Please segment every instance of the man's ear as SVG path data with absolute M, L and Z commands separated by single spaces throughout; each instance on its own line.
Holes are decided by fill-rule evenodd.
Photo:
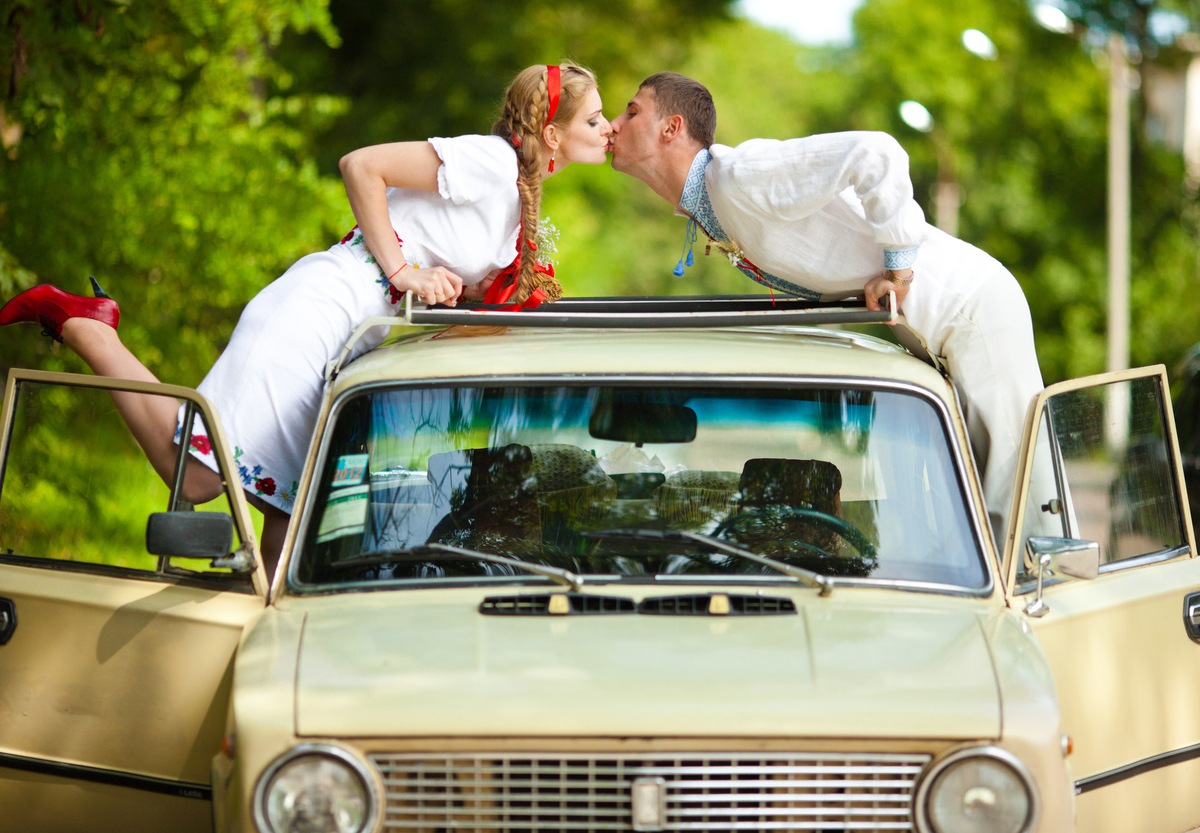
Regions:
M 686 136 L 686 128 L 682 115 L 676 114 L 663 119 L 661 137 L 664 142 L 670 142 Z

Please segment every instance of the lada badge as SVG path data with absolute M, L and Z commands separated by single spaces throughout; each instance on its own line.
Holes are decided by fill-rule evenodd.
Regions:
M 634 780 L 631 787 L 632 824 L 634 831 L 658 831 L 664 829 L 666 810 L 666 781 L 660 777 L 644 777 Z

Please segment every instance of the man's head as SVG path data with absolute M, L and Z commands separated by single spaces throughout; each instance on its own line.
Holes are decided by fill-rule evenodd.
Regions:
M 661 72 L 647 78 L 621 115 L 612 121 L 612 165 L 615 170 L 630 174 L 651 183 L 663 165 L 677 165 L 684 159 L 688 165 L 696 152 L 712 144 L 715 132 L 716 114 L 712 98 L 706 87 L 692 79 L 674 72 Z
M 716 125 L 716 110 L 711 94 L 703 84 L 689 77 L 673 72 L 661 72 L 650 76 L 641 83 L 640 90 L 652 90 L 659 115 L 663 116 L 680 115 L 689 136 L 703 148 L 713 145 Z

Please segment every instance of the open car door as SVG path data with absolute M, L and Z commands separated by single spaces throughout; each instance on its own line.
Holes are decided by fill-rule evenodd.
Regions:
M 1068 761 L 1077 785 L 1077 830 L 1093 833 L 1147 829 L 1184 832 L 1196 826 L 1200 801 L 1181 801 L 1179 796 L 1192 795 L 1200 772 L 1200 577 L 1165 369 L 1160 366 L 1101 375 L 1047 387 L 1031 409 L 1013 517 L 1005 559 L 1010 604 L 1035 632 L 1052 666 L 1063 715 L 1063 729 L 1073 751 Z
M 190 389 L 69 374 L 13 370 L 8 378 L 0 421 L 0 798 L 4 829 L 50 831 L 212 830 L 210 764 L 223 739 L 234 655 L 246 627 L 264 611 L 267 587 L 245 499 L 224 437 L 203 397 Z M 183 425 L 205 425 L 227 485 L 223 498 L 196 509 L 178 500 L 178 484 L 165 486 L 129 434 L 109 395 L 115 389 L 180 401 Z M 180 448 L 190 445 L 192 431 L 184 431 Z M 177 469 L 189 456 L 181 451 Z

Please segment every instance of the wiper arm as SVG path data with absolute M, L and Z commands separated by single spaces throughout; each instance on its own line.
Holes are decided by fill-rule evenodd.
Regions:
M 808 569 L 791 565 L 781 561 L 726 542 L 712 536 L 685 530 L 621 529 L 609 529 L 581 532 L 582 537 L 595 539 L 618 538 L 677 541 L 684 540 L 698 544 L 707 549 L 760 563 L 798 580 L 811 587 L 818 588 L 822 597 L 830 594 L 835 582 L 829 577 Z
M 330 568 L 337 570 L 391 563 L 401 559 L 419 560 L 428 559 L 432 556 L 454 556 L 507 565 L 551 579 L 578 592 L 584 583 L 583 577 L 565 569 L 535 563 L 516 558 L 438 543 L 428 543 L 409 548 L 383 549 L 362 554 L 353 558 L 333 563 Z

